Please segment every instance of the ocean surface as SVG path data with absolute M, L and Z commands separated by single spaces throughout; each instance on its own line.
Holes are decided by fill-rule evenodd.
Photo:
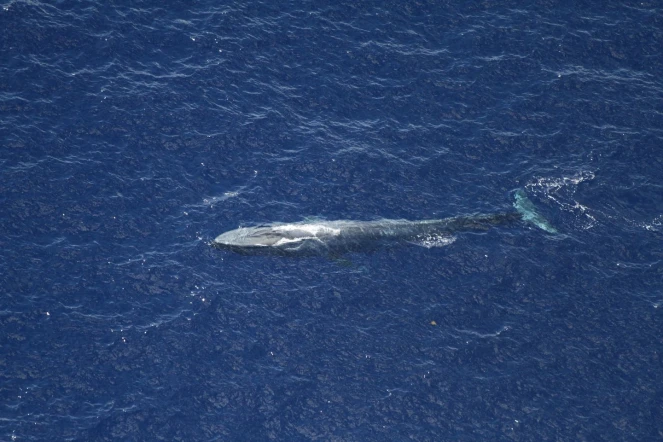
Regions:
M 0 0 L 0 441 L 497 441 L 650 441 L 663 439 L 663 9 L 657 1 L 324 1 L 76 1 Z M 239 255 L 209 246 L 215 236 L 239 226 L 307 220 L 429 219 L 510 211 L 516 190 L 522 189 L 559 233 L 553 235 L 526 223 L 479 232 L 459 232 L 450 240 L 424 245 L 399 245 L 335 256 L 288 257 Z

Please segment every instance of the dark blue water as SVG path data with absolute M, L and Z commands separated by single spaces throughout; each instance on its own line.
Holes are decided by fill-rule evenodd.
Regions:
M 659 2 L 443 2 L 435 1 L 149 2 L 4 1 L 0 10 L 0 433 L 0 440 L 223 441 L 657 440 L 663 438 L 663 12 Z M 561 233 L 552 235 L 527 225 L 460 234 L 446 247 L 391 247 L 339 257 L 248 257 L 210 248 L 210 239 L 239 225 L 320 217 L 328 219 L 431 218 L 509 210 L 517 188 L 522 188 Z

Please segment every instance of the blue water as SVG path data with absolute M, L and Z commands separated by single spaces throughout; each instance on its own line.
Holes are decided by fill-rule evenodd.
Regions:
M 0 440 L 225 441 L 658 440 L 663 434 L 663 11 L 659 2 L 442 2 L 426 1 L 156 2 L 2 1 L 0 16 Z M 522 188 L 560 233 L 554 236 L 529 225 L 456 235 L 451 245 L 390 247 L 336 257 L 293 258 L 237 255 L 208 246 L 214 236 L 242 225 L 319 217 L 329 219 L 422 219 L 510 210 L 515 189 Z

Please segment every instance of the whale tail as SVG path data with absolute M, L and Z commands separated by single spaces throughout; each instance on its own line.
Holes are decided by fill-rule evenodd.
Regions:
M 529 222 L 549 233 L 559 233 L 538 211 L 523 189 L 519 189 L 514 193 L 515 200 L 513 204 L 515 208 L 521 216 L 523 221 Z

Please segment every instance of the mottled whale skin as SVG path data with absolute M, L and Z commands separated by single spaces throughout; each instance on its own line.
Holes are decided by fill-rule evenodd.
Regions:
M 484 231 L 494 226 L 514 224 L 523 220 L 531 222 L 549 233 L 557 232 L 535 210 L 533 205 L 521 190 L 515 193 L 515 211 L 484 215 L 463 216 L 441 219 L 413 221 L 399 220 L 352 221 L 348 220 L 328 221 L 307 221 L 291 223 L 278 223 L 240 228 L 223 233 L 214 239 L 212 246 L 244 254 L 269 254 L 298 256 L 322 254 L 334 255 L 352 251 L 370 250 L 384 244 L 405 242 L 423 245 L 430 244 L 444 244 L 455 232 Z
M 240 228 L 221 234 L 212 243 L 215 247 L 232 250 L 239 253 L 252 254 L 303 255 L 329 253 L 333 254 L 351 251 L 369 250 L 383 244 L 402 242 L 420 243 L 449 236 L 455 232 L 464 231 L 479 231 L 486 230 L 494 225 L 511 223 L 522 218 L 518 212 L 502 214 L 415 221 L 403 220 L 350 221 L 349 220 L 282 223 Z

